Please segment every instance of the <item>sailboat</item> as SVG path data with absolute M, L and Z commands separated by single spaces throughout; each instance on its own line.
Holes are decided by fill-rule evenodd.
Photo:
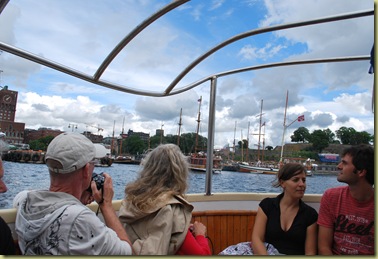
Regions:
M 277 174 L 278 170 L 278 169 L 275 165 L 269 164 L 265 164 L 264 161 L 260 160 L 260 149 L 261 143 L 260 145 L 261 135 L 266 135 L 265 134 L 261 134 L 261 129 L 264 125 L 264 132 L 265 130 L 265 121 L 263 124 L 262 121 L 263 111 L 262 113 L 263 105 L 263 100 L 261 100 L 261 108 L 259 116 L 259 132 L 257 135 L 259 136 L 258 140 L 258 144 L 257 162 L 252 165 L 251 164 L 247 162 L 243 162 L 239 163 L 239 167 L 240 167 L 239 171 L 242 172 L 246 172 L 258 174 Z M 265 144 L 265 138 L 264 136 L 263 140 L 264 146 Z M 263 159 L 264 155 L 261 156 L 262 160 L 264 160 Z M 263 149 L 265 148 L 263 145 Z
M 132 157 L 127 155 L 123 155 L 122 152 L 122 147 L 124 136 L 125 135 L 124 130 L 125 117 L 124 115 L 122 127 L 122 131 L 120 135 L 120 141 L 119 152 L 118 156 L 114 159 L 113 163 L 120 164 L 135 164 L 139 165 L 141 162 L 142 161 L 134 158 L 136 157 Z M 114 128 L 113 130 L 113 137 L 114 135 Z
M 189 163 L 189 169 L 194 172 L 199 172 L 206 173 L 206 167 L 207 155 L 206 153 L 201 151 L 197 152 L 198 143 L 198 139 L 200 124 L 200 111 L 202 99 L 202 95 L 199 100 L 198 98 L 199 106 L 197 124 L 196 138 L 195 143 L 194 149 L 194 153 L 192 154 L 188 157 Z M 222 158 L 219 156 L 214 156 L 213 154 L 213 168 L 212 170 L 213 174 L 220 174 L 222 170 Z
M 238 172 L 240 169 L 239 163 L 238 163 L 234 161 L 235 151 L 235 142 L 236 128 L 237 122 L 235 121 L 234 137 L 233 144 L 233 154 L 231 162 L 229 159 L 224 165 L 223 164 L 222 171 L 231 171 Z

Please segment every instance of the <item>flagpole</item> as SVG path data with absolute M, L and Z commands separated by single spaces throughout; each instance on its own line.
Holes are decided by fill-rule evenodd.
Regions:
M 287 128 L 293 124 L 294 122 L 299 121 L 297 122 L 304 121 L 304 115 L 299 116 L 289 124 L 287 126 L 286 123 L 286 114 L 288 102 L 288 90 L 287 92 L 286 101 L 284 117 L 284 125 L 283 123 L 284 128 L 282 138 L 281 150 L 280 161 L 279 160 L 280 167 L 283 163 L 283 160 L 282 162 L 283 156 L 284 143 L 284 139 L 285 133 Z
M 279 164 L 281 168 L 282 162 L 283 164 L 282 158 L 283 160 L 283 153 L 284 143 L 284 139 L 286 128 L 286 117 L 288 101 L 288 93 L 289 91 L 287 90 L 286 100 L 284 116 L 283 128 L 283 132 L 281 146 L 281 151 Z

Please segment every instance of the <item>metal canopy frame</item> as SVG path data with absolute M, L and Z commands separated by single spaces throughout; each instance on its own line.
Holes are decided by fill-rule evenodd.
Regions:
M 248 37 L 264 33 L 293 28 L 319 24 L 357 18 L 374 15 L 374 10 L 367 10 L 330 16 L 309 20 L 266 27 L 248 31 L 234 36 L 220 43 L 201 55 L 186 67 L 171 83 L 163 92 L 159 92 L 139 90 L 125 85 L 109 82 L 101 79 L 101 77 L 113 60 L 134 38 L 146 28 L 161 17 L 190 0 L 174 0 L 149 17 L 138 25 L 117 44 L 100 65 L 94 75 L 90 75 L 21 49 L 0 41 L 0 49 L 7 52 L 42 65 L 88 82 L 115 90 L 131 94 L 154 97 L 164 97 L 182 93 L 194 88 L 205 82 L 210 81 L 210 95 L 208 133 L 207 154 L 213 154 L 213 149 L 215 126 L 215 112 L 216 94 L 217 78 L 230 75 L 254 70 L 284 66 L 323 63 L 361 61 L 370 59 L 370 55 L 362 56 L 337 57 L 314 59 L 287 61 L 240 68 L 228 71 L 224 71 L 213 74 L 180 88 L 175 89 L 180 81 L 194 68 L 209 56 L 226 46 L 232 43 Z M 212 159 L 207 159 L 206 170 L 206 178 L 205 195 L 211 195 L 211 182 L 213 162 Z M 6 6 L 9 0 L 0 0 L 0 13 Z

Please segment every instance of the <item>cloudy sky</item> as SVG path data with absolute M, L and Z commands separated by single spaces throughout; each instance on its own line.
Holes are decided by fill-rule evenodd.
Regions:
M 287 125 L 301 115 L 305 115 L 305 121 L 292 123 L 285 135 L 285 142 L 290 142 L 290 135 L 301 125 L 311 130 L 329 128 L 334 132 L 342 126 L 351 127 L 374 134 L 374 116 L 371 105 L 374 76 L 368 73 L 370 61 L 293 66 L 251 71 L 219 78 L 217 82 L 215 141 L 215 147 L 232 146 L 233 140 L 247 139 L 249 132 L 250 148 L 257 148 L 261 103 L 263 103 L 262 130 L 265 134 L 265 145 L 281 146 L 286 94 L 289 90 L 289 99 L 287 113 Z M 225 40 L 244 32 L 275 25 L 312 19 L 343 13 L 374 9 L 374 2 L 370 0 L 192 0 L 182 5 L 161 18 L 135 38 L 121 53 L 108 68 L 101 79 L 144 91 L 162 92 L 187 66 L 202 54 Z M 196 132 L 199 99 L 202 95 L 200 134 L 207 136 L 210 82 L 206 82 L 187 92 L 167 97 L 147 97 L 117 91 L 83 81 L 5 52 L 0 54 L 0 85 L 19 92 L 16 116 L 16 121 L 25 123 L 27 128 L 37 129 L 43 127 L 71 131 L 68 124 L 77 125 L 79 133 L 86 130 L 112 137 L 114 124 L 116 136 L 123 130 L 141 131 L 152 135 L 163 126 L 165 134 L 178 134 L 180 109 L 182 108 L 182 122 L 181 133 Z M 11 0 L 0 15 L 0 41 L 39 55 L 92 76 L 108 53 L 136 26 L 170 2 L 161 0 Z M 228 45 L 210 56 L 189 72 L 178 84 L 176 88 L 180 88 L 216 73 L 261 64 L 292 60 L 346 56 L 369 55 L 374 39 L 374 16 L 369 16 L 350 20 L 291 29 L 248 37 Z

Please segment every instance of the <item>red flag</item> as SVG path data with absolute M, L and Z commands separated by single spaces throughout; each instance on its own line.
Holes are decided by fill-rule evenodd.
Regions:
M 300 115 L 302 116 L 298 116 L 298 122 L 303 121 L 305 120 L 304 115 Z

